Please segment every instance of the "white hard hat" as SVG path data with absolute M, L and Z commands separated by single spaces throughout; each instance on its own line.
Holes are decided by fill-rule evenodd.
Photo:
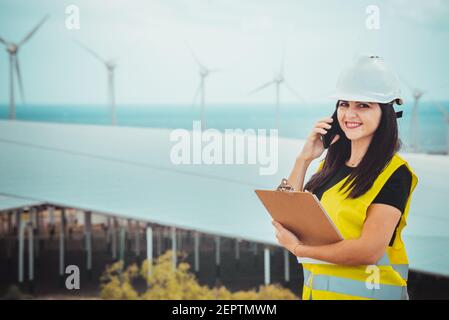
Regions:
M 336 91 L 331 97 L 335 99 L 349 101 L 358 101 L 384 103 L 396 102 L 398 104 L 402 104 L 400 85 L 399 79 L 397 75 L 385 62 L 381 57 L 364 55 L 357 58 L 353 64 L 347 68 L 341 73 L 336 86 Z

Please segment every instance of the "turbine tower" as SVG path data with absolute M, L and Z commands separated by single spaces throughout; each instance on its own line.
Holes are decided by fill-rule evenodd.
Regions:
M 403 79 L 401 80 L 407 87 L 411 92 L 413 96 L 414 102 L 413 104 L 411 120 L 409 130 L 409 135 L 410 139 L 409 146 L 411 151 L 418 152 L 420 151 L 419 134 L 418 108 L 421 99 L 423 95 L 427 93 L 427 91 L 422 90 L 411 85 Z
M 301 101 L 303 101 L 303 99 L 293 88 L 287 81 L 284 76 L 284 70 L 285 54 L 284 52 L 282 59 L 279 71 L 277 75 L 273 79 L 251 91 L 250 94 L 258 92 L 272 85 L 275 85 L 275 95 L 276 117 L 276 129 L 279 130 L 280 126 L 280 89 L 282 84 L 296 97 Z
M 17 79 L 22 102 L 24 103 L 25 101 L 23 84 L 18 56 L 18 51 L 36 32 L 44 23 L 48 19 L 49 15 L 46 15 L 20 42 L 16 43 L 11 42 L 4 39 L 0 37 L 0 42 L 5 46 L 7 51 L 9 55 L 9 76 L 10 90 L 9 113 L 9 119 L 13 121 L 16 117 L 16 114 L 14 82 L 14 72 L 16 75 Z
M 414 102 L 412 112 L 411 122 L 410 126 L 411 142 L 411 147 L 413 151 L 417 152 L 420 150 L 419 141 L 419 129 L 418 112 L 418 108 L 420 100 L 425 93 L 426 92 L 416 88 L 410 88 L 412 91 Z
M 189 49 L 192 56 L 199 68 L 200 81 L 197 89 L 194 96 L 194 104 L 199 94 L 200 96 L 200 113 L 201 129 L 202 131 L 206 129 L 205 116 L 205 94 L 206 96 L 205 86 L 207 77 L 212 73 L 219 71 L 219 69 L 210 69 L 203 64 L 198 58 L 188 44 L 187 46 Z
M 434 105 L 437 107 L 444 117 L 447 124 L 447 145 L 446 154 L 449 155 L 449 113 L 439 102 L 435 101 L 433 101 L 433 105 Z
M 77 41 L 78 45 L 80 46 L 98 60 L 105 66 L 107 73 L 107 92 L 110 109 L 110 116 L 112 126 L 117 124 L 116 116 L 115 93 L 115 69 L 117 66 L 116 59 L 111 59 L 107 60 L 103 58 L 98 54 L 94 51 L 88 47 Z

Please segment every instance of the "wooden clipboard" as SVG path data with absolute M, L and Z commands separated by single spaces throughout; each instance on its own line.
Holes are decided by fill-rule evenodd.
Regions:
M 255 190 L 257 195 L 273 219 L 279 222 L 287 229 L 295 234 L 301 242 L 307 245 L 316 246 L 335 243 L 344 239 L 339 231 L 328 215 L 315 195 L 309 192 L 268 190 Z M 297 258 L 300 263 L 327 263 L 325 262 L 308 258 Z

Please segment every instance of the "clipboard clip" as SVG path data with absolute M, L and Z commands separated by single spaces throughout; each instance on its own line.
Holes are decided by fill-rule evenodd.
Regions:
M 277 187 L 277 191 L 288 192 L 295 191 L 295 190 L 289 183 L 288 185 L 288 180 L 284 178 L 283 180 L 282 178 L 281 184 Z

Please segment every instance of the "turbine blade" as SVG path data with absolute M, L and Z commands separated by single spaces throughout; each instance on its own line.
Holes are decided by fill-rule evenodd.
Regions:
M 433 106 L 434 106 L 447 118 L 445 119 L 449 119 L 449 113 L 440 103 L 435 100 L 431 100 Z
M 31 38 L 34 34 L 44 23 L 49 17 L 49 15 L 46 15 L 23 39 L 18 44 L 19 48 L 22 45 Z
M 20 69 L 18 57 L 18 55 L 16 55 L 15 58 L 15 65 L 16 73 L 18 81 L 20 94 L 21 95 L 22 103 L 25 103 L 24 92 L 23 84 Z
M 280 69 L 280 74 L 283 75 L 284 73 L 285 57 L 285 46 L 284 46 L 282 54 L 282 57 Z
M 414 92 L 418 89 L 414 87 L 409 83 L 408 84 L 408 80 L 407 82 L 403 77 L 399 77 L 401 82 L 406 85 L 406 86 L 410 91 Z
M 291 93 L 295 96 L 302 102 L 304 102 L 304 100 L 300 94 L 295 90 L 293 88 L 286 80 L 284 80 L 284 84 Z
M 433 89 L 433 91 L 445 88 L 448 86 L 449 86 L 449 81 L 447 82 L 443 83 L 445 84 L 440 85 Z
M 202 68 L 207 69 L 200 61 L 193 50 L 187 42 L 186 41 L 186 45 L 190 52 L 190 53 L 195 61 L 201 69 Z
M 250 94 L 252 94 L 262 90 L 267 87 L 271 85 L 272 84 L 276 83 L 274 82 L 276 81 L 272 80 L 256 88 L 249 93 Z
M 78 45 L 89 53 L 98 60 L 105 64 L 107 63 L 107 61 L 101 57 L 101 56 L 91 49 L 79 41 L 75 40 L 74 40 Z
M 208 69 L 208 72 L 211 73 L 221 72 L 223 70 L 219 68 L 214 68 L 212 69 Z
M 0 43 L 3 43 L 6 47 L 8 45 L 7 41 L 0 37 Z

